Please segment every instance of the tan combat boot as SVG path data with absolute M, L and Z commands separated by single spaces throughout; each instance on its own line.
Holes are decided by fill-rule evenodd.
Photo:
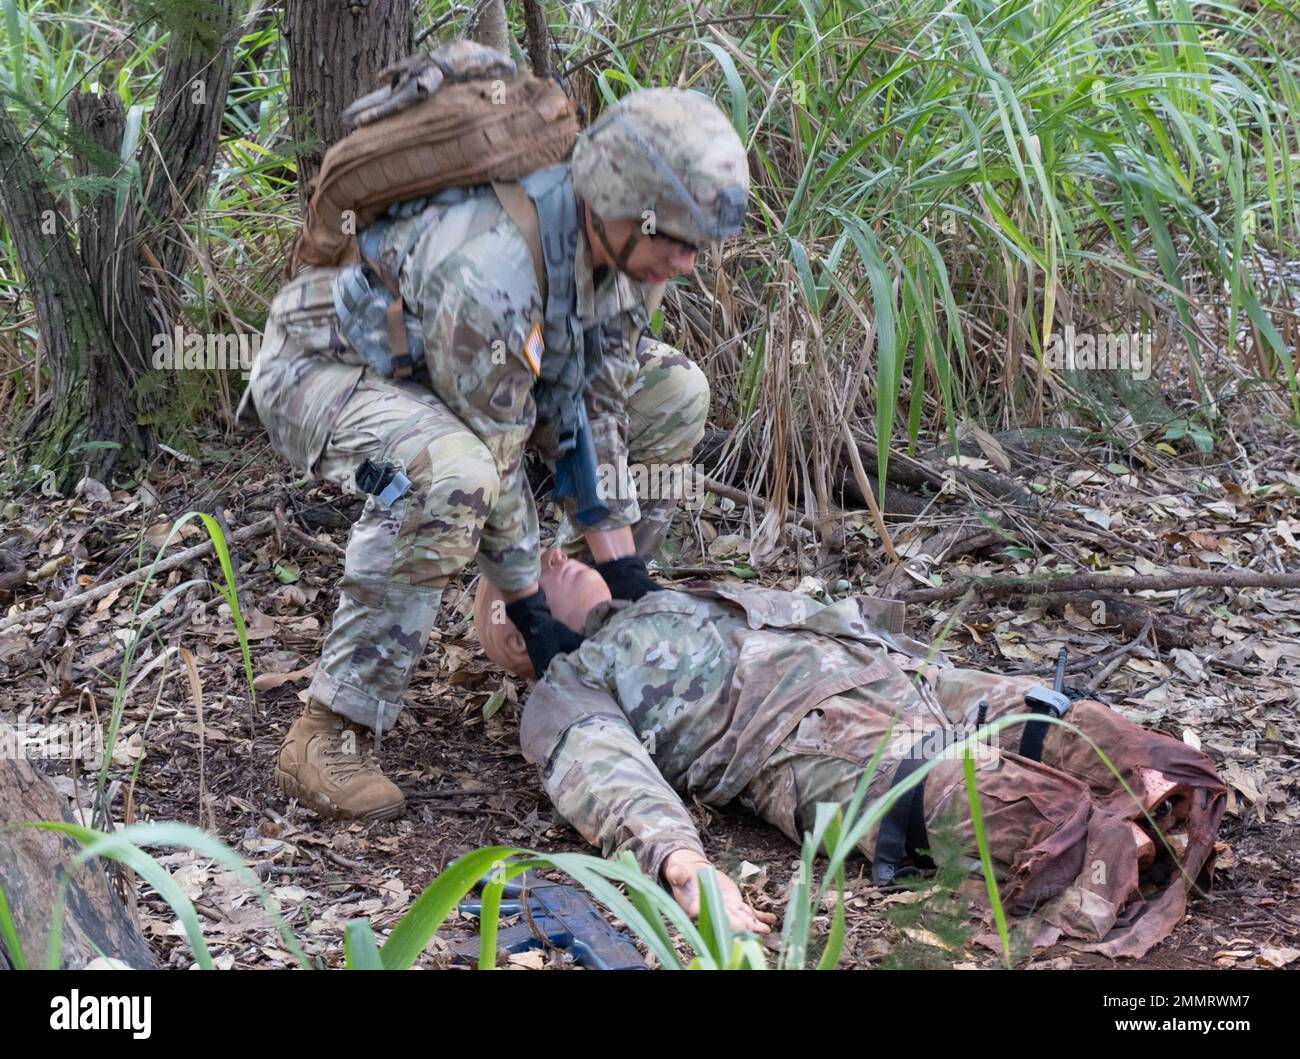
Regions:
M 362 740 L 370 733 L 313 699 L 309 699 L 303 713 L 291 726 L 278 755 L 276 774 L 278 784 L 287 795 L 324 816 L 371 821 L 387 820 L 399 816 L 406 806 L 403 794 L 381 771 L 371 755 L 361 753 Z

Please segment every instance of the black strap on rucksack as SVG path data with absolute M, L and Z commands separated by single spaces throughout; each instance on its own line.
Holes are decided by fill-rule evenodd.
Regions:
M 892 805 L 881 824 L 872 861 L 872 883 L 877 886 L 891 886 L 897 878 L 913 874 L 916 868 L 934 868 L 933 860 L 920 851 L 929 849 L 929 842 L 925 822 L 924 796 L 925 778 L 921 782 L 900 796 Z M 925 762 L 923 758 L 908 758 L 899 762 L 889 788 L 897 786 Z M 902 861 L 910 857 L 914 866 L 913 870 L 899 869 Z

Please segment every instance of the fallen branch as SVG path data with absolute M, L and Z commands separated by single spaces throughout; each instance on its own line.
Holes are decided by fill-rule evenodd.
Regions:
M 945 459 L 936 465 L 923 458 L 914 457 L 891 449 L 888 458 L 887 477 L 902 484 L 918 485 L 923 483 L 940 490 L 947 488 L 950 475 L 982 490 L 988 495 L 1027 512 L 1038 511 L 1039 504 L 1036 496 L 1015 480 L 1005 475 L 947 464 Z M 858 441 L 858 451 L 870 461 L 878 460 L 878 449 L 873 442 L 863 439 Z
M 346 550 L 331 541 L 314 538 L 288 520 L 283 506 L 277 502 L 275 509 L 276 515 L 283 530 L 298 543 L 320 554 L 335 557 L 343 557 Z
M 697 476 L 697 481 L 708 491 L 718 496 L 748 507 L 759 513 L 766 512 L 771 505 L 764 499 L 738 488 L 705 476 Z M 792 520 L 805 529 L 818 530 L 820 521 L 827 521 L 827 519 L 816 519 L 805 515 L 803 516 L 792 516 Z
M 893 484 L 895 465 L 892 460 L 886 482 L 884 515 L 891 518 L 914 518 L 927 510 L 933 500 Z M 845 448 L 843 457 L 833 473 L 832 492 L 841 494 L 841 506 L 856 505 L 859 509 L 867 507 L 865 492 L 876 494 L 878 487 L 876 480 L 868 473 L 867 479 L 871 487 L 864 492 L 858 485 Z M 705 467 L 719 467 L 724 454 L 733 443 L 732 432 L 710 429 L 696 448 L 695 460 Z M 739 462 L 728 471 L 728 480 L 733 482 L 761 476 L 761 468 L 756 467 L 757 455 L 749 444 L 744 443 L 735 451 Z M 937 474 L 933 477 L 942 488 L 944 478 Z M 864 466 L 872 464 L 875 459 L 874 453 Z M 811 446 L 812 439 L 809 435 L 804 441 Z
M 34 654 L 39 657 L 46 655 L 56 646 L 65 628 L 80 607 L 70 607 L 55 616 L 35 644 Z M 63 599 L 69 599 L 73 597 L 76 584 L 76 568 L 63 595 Z M 81 568 L 79 563 L 77 569 Z
M 1127 656 L 1137 650 L 1150 635 L 1154 619 L 1148 618 L 1138 636 L 1110 652 L 1104 666 L 1086 685 L 1086 690 L 1090 693 L 1095 692 L 1124 662 Z M 1107 656 L 1103 655 L 1096 660 L 1100 661 Z
M 1261 573 L 1243 570 L 1183 570 L 1156 575 L 1130 575 L 1074 574 L 1054 577 L 1024 578 L 1004 576 L 970 577 L 939 588 L 921 589 L 901 593 L 896 597 L 907 603 L 928 603 L 956 598 L 970 591 L 986 595 L 1038 594 L 1064 592 L 1097 591 L 1133 592 L 1140 591 L 1170 591 L 1197 588 L 1250 588 L 1289 589 L 1300 588 L 1300 573 Z
M 209 540 L 159 561 L 156 566 L 148 565 L 77 595 L 21 612 L 0 621 L 0 632 L 17 625 L 36 620 L 42 620 L 65 610 L 86 605 L 108 595 L 114 590 L 141 580 L 153 574 L 164 573 L 193 560 L 205 556 L 213 550 L 213 541 Z M 277 523 L 276 517 L 272 515 L 227 536 L 227 544 L 232 545 L 261 535 L 274 529 Z

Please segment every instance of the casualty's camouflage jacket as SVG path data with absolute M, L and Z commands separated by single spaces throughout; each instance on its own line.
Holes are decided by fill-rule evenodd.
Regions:
M 808 711 L 830 696 L 864 685 L 875 685 L 886 698 L 892 694 L 880 681 L 897 680 L 893 693 L 901 706 L 917 697 L 902 668 L 882 662 L 887 652 L 924 669 L 948 664 L 946 658 L 902 634 L 903 605 L 858 595 L 829 606 L 789 592 L 716 584 L 690 591 L 658 591 L 634 603 L 615 601 L 598 605 L 588 617 L 586 641 L 576 651 L 556 658 L 525 704 L 520 733 L 525 757 L 541 767 L 550 798 L 564 817 L 607 854 L 630 849 L 647 872 L 656 875 L 666 854 L 677 848 L 702 849 L 677 789 L 707 804 L 723 805 L 736 797 Z
M 1065 933 L 1110 956 L 1140 956 L 1179 923 L 1193 879 L 1213 855 L 1215 836 L 1226 805 L 1226 789 L 1209 758 L 1175 738 L 1142 728 L 1101 703 L 1081 699 L 1068 712 L 1071 729 L 1050 725 L 1039 762 L 1017 754 L 1024 729 L 1019 724 L 979 729 L 978 721 L 1026 715 L 1025 695 L 1040 679 L 961 667 L 902 634 L 902 605 L 858 596 L 828 606 L 789 592 L 717 584 L 685 591 L 655 591 L 634 604 L 615 602 L 592 609 L 580 649 L 557 657 L 525 703 L 520 733 L 526 758 L 540 766 L 547 791 L 562 816 L 607 855 L 627 849 L 653 878 L 676 848 L 705 853 L 681 794 L 713 806 L 737 800 L 798 843 L 818 800 L 848 801 L 872 757 L 878 766 L 865 791 L 868 804 L 884 795 L 904 759 L 939 758 L 926 778 L 922 809 L 927 829 L 952 806 L 967 852 L 975 851 L 962 760 L 951 744 L 981 729 L 990 739 L 972 746 L 993 865 L 1007 872 L 1002 898 L 1014 913 L 1040 909 L 1044 945 Z M 1183 872 L 1158 861 L 1142 876 L 1134 826 L 1143 813 L 1131 790 L 1144 788 L 1148 771 L 1177 786 L 1158 826 L 1181 832 Z M 858 849 L 875 859 L 878 819 L 864 833 Z M 1093 752 L 1102 746 L 1125 784 Z

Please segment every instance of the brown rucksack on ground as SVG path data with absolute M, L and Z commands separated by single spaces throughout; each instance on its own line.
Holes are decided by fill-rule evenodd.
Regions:
M 461 39 L 387 68 L 381 76 L 388 84 L 351 105 L 343 116 L 358 128 L 328 149 L 312 189 L 303 226 L 290 259 L 288 273 L 291 277 L 301 265 L 336 266 L 358 260 L 355 233 L 380 216 L 392 204 L 454 187 L 514 181 L 533 170 L 565 160 L 579 131 L 573 104 L 556 82 L 518 73 L 513 62 L 501 53 Z

